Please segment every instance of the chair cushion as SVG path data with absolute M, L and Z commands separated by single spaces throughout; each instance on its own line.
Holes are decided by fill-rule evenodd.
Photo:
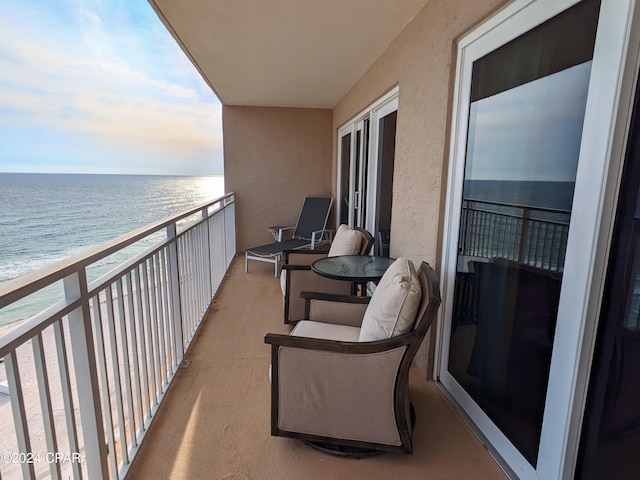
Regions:
M 286 293 L 286 285 L 287 271 L 283 269 L 282 271 L 281 269 L 280 280 L 280 284 L 283 297 Z
M 362 234 L 357 230 L 355 230 L 346 225 L 343 224 L 339 226 L 332 243 L 328 255 L 328 257 L 346 255 L 357 255 L 361 252 Z
M 338 341 L 355 342 L 359 341 L 360 330 L 358 327 L 305 320 L 301 320 L 297 324 L 290 334 L 293 336 L 305 337 Z
M 422 295 L 420 282 L 412 262 L 407 259 L 400 257 L 392 264 L 381 279 L 370 301 L 364 315 L 359 337 L 359 341 L 372 341 L 390 338 L 410 331 L 415 322 Z

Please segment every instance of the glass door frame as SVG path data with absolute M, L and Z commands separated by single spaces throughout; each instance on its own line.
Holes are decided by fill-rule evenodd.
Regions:
M 359 146 L 358 156 L 352 154 L 348 159 L 350 163 L 349 196 L 350 211 L 348 217 L 348 222 L 351 227 L 358 225 L 364 217 L 362 226 L 374 235 L 377 230 L 375 210 L 376 209 L 379 140 L 379 119 L 398 109 L 399 87 L 396 86 L 360 113 L 352 118 L 338 129 L 338 147 L 337 184 L 338 198 L 342 198 L 342 166 L 341 162 L 345 161 L 342 150 L 342 139 L 347 135 L 351 134 L 351 141 L 350 152 L 355 152 Z M 365 176 L 361 164 L 359 170 L 360 176 L 356 180 L 356 159 L 362 161 L 366 153 L 368 163 Z M 367 141 L 357 144 L 357 133 L 364 130 L 368 119 L 369 131 L 365 136 Z M 337 224 L 342 215 L 343 203 L 338 201 Z M 356 198 L 356 191 L 361 192 L 364 185 L 367 193 L 365 197 Z M 353 208 L 356 203 L 358 199 L 357 208 Z M 356 216 L 355 211 L 358 211 L 358 219 Z
M 444 301 L 440 311 L 441 318 L 438 327 L 434 377 L 470 422 L 508 472 L 519 478 L 572 478 L 575 467 L 588 380 L 603 287 L 619 182 L 638 66 L 640 13 L 636 0 L 602 0 L 586 108 L 562 286 L 537 466 L 532 467 L 456 381 L 447 369 L 460 218 L 469 114 L 472 65 L 478 59 L 576 4 L 578 0 L 516 0 L 498 12 L 460 40 L 458 44 L 451 130 L 443 246 L 440 275 Z

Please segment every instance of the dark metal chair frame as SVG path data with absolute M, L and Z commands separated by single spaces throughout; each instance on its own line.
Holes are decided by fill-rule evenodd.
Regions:
M 290 303 L 299 300 L 291 296 L 291 284 L 295 276 L 301 274 L 297 272 L 310 272 L 306 274 L 302 273 L 302 275 L 312 275 L 311 266 L 312 261 L 305 262 L 309 264 L 299 264 L 291 263 L 290 257 L 301 255 L 308 256 L 314 260 L 326 257 L 328 252 L 319 252 L 316 250 L 286 250 L 281 253 L 283 253 L 284 263 L 281 270 L 287 271 L 283 304 L 284 324 L 296 323 L 299 319 L 290 317 Z M 349 285 L 342 282 L 333 281 L 329 279 L 324 280 L 319 278 L 315 282 L 321 282 L 327 285 L 327 290 L 336 293 L 335 290 L 339 289 L 340 293 L 349 294 Z M 361 248 L 361 255 L 369 255 L 370 251 L 374 244 L 374 238 L 367 230 L 356 226 L 354 229 L 360 231 L 364 236 L 366 242 Z
M 266 334 L 265 343 L 272 345 L 271 428 L 272 435 L 299 439 L 339 448 L 370 449 L 378 451 L 399 452 L 411 454 L 413 450 L 411 411 L 408 381 L 410 368 L 416 354 L 429 328 L 437 317 L 437 312 L 441 302 L 438 278 L 431 267 L 423 262 L 420 267 L 420 280 L 422 285 L 423 297 L 414 327 L 410 332 L 388 339 L 371 342 L 347 342 L 273 334 Z M 302 351 L 331 352 L 337 355 L 354 356 L 376 354 L 400 348 L 405 349 L 396 372 L 393 396 L 394 412 L 397 431 L 401 441 L 401 445 L 389 445 L 367 442 L 345 438 L 336 438 L 280 429 L 278 421 L 281 408 L 279 394 L 282 380 L 296 382 L 296 378 L 281 380 L 278 366 L 279 350 L 284 348 L 298 349 Z M 367 304 L 370 299 L 366 297 L 340 296 L 303 292 L 306 303 L 307 319 L 311 310 L 311 301 L 325 301 Z M 357 380 L 360 382 L 376 382 L 376 372 L 371 371 L 371 378 Z M 367 398 L 362 398 L 362 408 L 367 410 Z M 325 412 L 328 418 L 332 412 Z

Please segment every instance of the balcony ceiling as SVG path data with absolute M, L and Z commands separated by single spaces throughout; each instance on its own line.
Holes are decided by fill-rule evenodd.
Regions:
M 176 40 L 224 104 L 237 105 L 324 108 L 333 108 L 429 0 L 271 0 L 148 0 Z

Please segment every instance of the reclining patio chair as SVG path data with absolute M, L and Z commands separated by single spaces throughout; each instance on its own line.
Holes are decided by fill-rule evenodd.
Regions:
M 435 273 L 428 264 L 422 263 L 418 273 L 407 259 L 399 258 L 385 273 L 372 297 L 336 296 L 304 292 L 307 303 L 307 319 L 298 322 L 291 335 L 267 334 L 264 342 L 272 345 L 271 435 L 302 439 L 314 446 L 341 454 L 358 456 L 362 449 L 412 453 L 413 413 L 410 403 L 408 380 L 411 363 L 436 315 L 440 302 L 439 283 Z
M 345 225 L 341 225 L 338 229 L 328 252 L 320 252 L 312 250 L 287 250 L 283 252 L 284 260 L 280 279 L 283 296 L 284 324 L 295 322 L 303 318 L 305 301 L 300 295 L 302 291 L 308 291 L 348 295 L 350 291 L 350 283 L 326 278 L 313 273 L 310 265 L 317 260 L 328 256 L 351 255 L 368 255 L 374 243 L 374 238 L 367 230 L 357 227 L 352 229 Z
M 248 272 L 248 260 L 254 260 L 274 264 L 275 275 L 277 279 L 279 271 L 279 264 L 284 250 L 300 249 L 309 247 L 313 250 L 319 245 L 330 241 L 325 236 L 331 232 L 325 229 L 331 208 L 333 199 L 321 197 L 306 197 L 295 227 L 289 226 L 285 227 L 279 226 L 268 228 L 276 241 L 272 243 L 245 249 L 245 272 Z M 294 229 L 291 239 L 283 240 L 283 232 Z

